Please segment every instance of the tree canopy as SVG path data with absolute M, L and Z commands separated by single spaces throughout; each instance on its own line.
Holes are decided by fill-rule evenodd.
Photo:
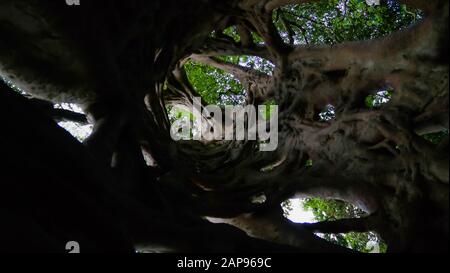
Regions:
M 65 242 L 78 241 L 86 251 L 141 252 L 223 251 L 286 252 L 371 252 L 369 242 L 378 242 L 381 252 L 448 251 L 448 54 L 448 0 L 381 0 L 379 4 L 361 0 L 246 0 L 84 1 L 78 6 L 67 6 L 64 1 L 0 0 L 0 73 L 1 77 L 0 108 L 4 132 L 0 136 L 1 149 L 7 162 L 1 166 L 0 183 L 4 186 L 0 198 L 7 225 L 1 227 L 1 251 L 20 251 L 21 242 L 35 241 L 29 249 L 39 251 L 64 251 Z M 203 110 L 209 104 L 217 104 L 222 111 L 226 105 L 257 106 L 266 104 L 265 123 L 277 116 L 278 148 L 269 152 L 260 151 L 260 140 L 173 140 L 170 127 L 178 120 L 193 125 L 199 119 L 220 126 L 222 121 L 209 116 L 196 116 L 191 111 L 197 96 Z M 314 212 L 317 223 L 294 223 L 285 218 L 286 199 L 303 198 L 305 208 Z M 59 127 L 58 123 L 75 134 L 75 138 Z M 188 134 L 194 137 L 198 128 L 192 127 Z M 249 118 L 244 128 L 249 130 Z

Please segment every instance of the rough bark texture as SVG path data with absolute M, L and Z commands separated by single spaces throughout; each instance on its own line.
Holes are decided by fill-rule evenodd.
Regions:
M 311 232 L 376 231 L 387 241 L 390 251 L 447 251 L 449 214 L 448 138 L 436 147 L 419 136 L 448 127 L 448 1 L 400 1 L 422 9 L 426 15 L 420 23 L 381 39 L 347 43 L 331 46 L 295 46 L 284 43 L 272 22 L 272 10 L 284 5 L 311 2 L 290 0 L 194 1 L 181 0 L 149 1 L 83 1 L 81 6 L 67 6 L 64 1 L 0 0 L 0 74 L 39 100 L 30 101 L 12 93 L 6 85 L 1 84 L 0 105 L 2 130 L 0 146 L 5 163 L 1 165 L 0 179 L 1 187 L 0 208 L 6 220 L 0 231 L 0 250 L 64 251 L 65 242 L 77 240 L 89 251 L 132 251 L 137 248 L 155 251 L 287 251 L 341 252 L 348 250 L 329 244 Z M 170 137 L 165 103 L 190 105 L 196 92 L 188 82 L 181 65 L 187 57 L 225 70 L 235 75 L 248 90 L 248 104 L 259 104 L 273 98 L 280 107 L 280 146 L 275 152 L 257 153 L 256 142 L 173 142 Z M 351 219 L 308 226 L 294 225 L 285 220 L 279 207 L 281 202 L 293 196 L 320 197 L 347 201 L 365 210 L 370 216 L 366 219 Z M 273 76 L 220 61 L 217 55 L 252 55 L 266 58 L 276 65 Z M 94 122 L 94 131 L 82 146 L 52 122 L 51 118 Z M 380 110 L 366 110 L 363 98 L 387 85 L 395 90 L 391 102 Z M 58 103 L 65 102 L 81 104 L 88 117 L 62 111 L 51 111 L 45 102 Z M 237 25 L 241 43 L 208 36 L 213 31 L 219 31 L 231 25 Z M 319 122 L 318 115 L 327 104 L 336 105 L 336 118 L 328 122 Z M 264 40 L 264 45 L 255 45 L 249 31 L 257 32 Z M 157 167 L 146 166 L 142 150 L 155 160 Z M 213 224 L 203 220 L 204 216 L 217 218 L 229 224 Z M 251 200 L 263 193 L 267 199 L 261 205 Z M 311 159 L 315 162 L 313 168 L 306 168 L 306 162 Z M 271 171 L 260 171 L 268 166 L 274 166 Z

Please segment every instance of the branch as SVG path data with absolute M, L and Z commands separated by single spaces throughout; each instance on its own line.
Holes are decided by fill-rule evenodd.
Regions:
M 298 60 L 304 63 L 312 63 L 316 65 L 320 64 L 323 71 L 342 70 L 347 70 L 352 67 L 356 70 L 365 72 L 365 78 L 369 75 L 374 76 L 373 81 L 379 80 L 396 82 L 396 77 L 400 73 L 392 73 L 392 71 L 405 72 L 415 62 L 422 62 L 426 64 L 425 59 L 432 60 L 439 57 L 440 51 L 440 41 L 444 38 L 441 32 L 442 25 L 439 19 L 429 18 L 425 18 L 422 22 L 402 31 L 397 32 L 385 37 L 369 41 L 348 42 L 330 46 L 320 45 L 305 45 L 297 46 L 288 57 L 292 61 Z
M 318 2 L 318 0 L 271 0 L 266 3 L 265 8 L 266 12 L 270 12 L 280 7 L 288 5 L 297 4 L 302 4 L 314 2 Z
M 416 122 L 414 130 L 416 134 L 421 135 L 422 135 L 439 132 L 449 128 L 449 119 L 448 110 L 446 110 L 441 113 L 431 116 L 427 116 L 416 118 Z
M 254 46 L 254 42 L 250 31 L 243 25 L 242 24 L 238 24 L 236 27 L 236 29 L 240 37 L 241 41 L 240 41 L 242 46 L 247 47 L 252 47 Z
M 259 79 L 257 80 L 263 79 L 267 79 L 271 77 L 266 74 L 254 69 L 241 66 L 223 61 L 216 58 L 211 58 L 211 57 L 193 54 L 190 57 L 192 60 L 218 68 L 232 74 L 240 80 L 245 81 L 250 78 Z
M 251 104 L 257 101 L 264 101 L 271 97 L 272 94 L 268 87 L 271 83 L 272 77 L 264 73 L 254 69 L 245 67 L 238 65 L 222 61 L 216 58 L 211 58 L 206 56 L 196 55 L 191 55 L 191 59 L 223 70 L 235 76 L 240 82 L 243 86 L 248 92 L 247 97 L 247 103 Z
M 236 218 L 230 220 L 224 219 L 212 219 L 213 221 L 218 222 L 228 223 L 237 227 L 245 231 L 249 236 L 284 245 L 289 245 L 308 252 L 337 253 L 351 253 L 352 250 L 331 243 L 315 235 L 311 232 L 300 225 L 296 225 L 283 217 L 281 208 L 279 207 L 278 209 L 272 210 L 266 212 L 256 213 L 248 215 L 242 215 Z
M 118 107 L 114 111 L 108 110 L 99 114 L 98 109 L 102 108 L 102 104 L 101 103 L 91 106 L 91 110 L 95 117 L 93 132 L 91 134 L 83 143 L 90 151 L 94 155 L 100 160 L 110 165 L 112 159 L 120 138 L 125 128 L 127 123 L 129 123 L 129 118 L 128 113 Z
M 416 0 L 399 0 L 397 1 L 401 4 L 404 4 L 408 6 L 417 8 L 422 10 L 426 13 L 430 13 L 434 11 L 439 6 L 439 2 L 443 2 L 442 1 L 438 1 Z
M 136 196 L 124 192 L 119 182 L 124 182 L 116 177 L 111 170 L 96 159 L 63 129 L 56 125 L 50 118 L 34 108 L 28 100 L 9 90 L 0 81 L 0 120 L 6 131 L 0 135 L 0 148 L 4 157 L 8 159 L 0 173 L 0 183 L 2 187 L 2 213 L 8 221 L 0 226 L 0 251 L 64 252 L 64 246 L 69 238 L 75 238 L 86 252 L 124 252 L 133 253 L 133 246 L 144 245 L 166 250 L 172 246 L 174 251 L 223 252 L 249 251 L 256 252 L 296 252 L 298 249 L 248 237 L 244 232 L 229 226 L 212 224 L 193 216 L 184 214 L 177 218 L 178 223 L 171 223 L 167 214 L 157 209 L 153 209 L 136 200 Z M 22 248 L 29 241 L 37 242 Z M 145 191 L 146 197 L 150 194 Z
M 237 43 L 215 38 L 209 38 L 206 43 L 206 45 L 198 50 L 197 53 L 202 55 L 209 56 L 235 55 L 244 55 L 257 56 L 266 59 L 271 60 L 272 58 L 265 46 L 257 45 L 254 44 L 246 45 L 247 42 L 242 42 L 242 44 Z
M 49 115 L 57 121 L 69 121 L 79 123 L 84 125 L 88 124 L 88 121 L 85 115 L 80 113 L 75 112 L 63 109 L 52 109 L 49 113 Z
M 302 227 L 314 233 L 338 233 L 361 232 L 365 232 L 370 231 L 371 227 L 373 224 L 372 218 L 370 217 L 360 218 L 342 219 L 334 221 L 326 221 L 315 223 L 304 223 L 300 225 Z
M 272 12 L 262 12 L 254 8 L 254 14 L 248 19 L 256 29 L 258 33 L 264 40 L 268 49 L 274 58 L 280 58 L 280 55 L 287 55 L 292 51 L 292 47 L 284 42 L 272 20 Z
M 309 41 L 308 39 L 306 30 L 299 24 L 298 24 L 295 22 L 285 19 L 286 22 L 291 25 L 297 27 L 302 33 L 303 38 L 304 36 L 305 42 L 308 46 L 309 45 Z
M 31 105 L 33 105 L 40 109 L 48 115 L 58 122 L 61 121 L 70 121 L 82 124 L 88 124 L 88 120 L 84 114 L 79 113 L 64 109 L 60 109 L 54 108 L 54 104 L 50 102 L 44 100 L 33 98 L 28 100 L 33 104 Z
M 289 39 L 289 43 L 290 45 L 294 45 L 294 41 L 295 31 L 293 30 L 291 25 L 289 21 L 284 18 L 284 16 L 281 16 L 280 18 L 284 26 L 287 31 Z

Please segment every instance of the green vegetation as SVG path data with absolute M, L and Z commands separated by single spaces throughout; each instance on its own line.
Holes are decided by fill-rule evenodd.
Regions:
M 5 27 L 0 28 L 3 38 L 0 66 L 8 77 L 0 79 L 0 99 L 4 129 L 2 136 L 2 152 L 8 160 L 0 175 L 7 203 L 5 232 L 0 232 L 1 249 L 62 251 L 68 239 L 82 239 L 82 249 L 93 251 L 207 252 L 261 250 L 280 252 L 288 250 L 327 252 L 348 252 L 334 244 L 365 253 L 386 252 L 388 241 L 390 252 L 447 252 L 448 210 L 444 201 L 448 199 L 448 129 L 441 132 L 448 122 L 443 113 L 448 113 L 448 66 L 444 49 L 447 43 L 448 0 L 416 1 L 383 0 L 379 5 L 368 4 L 366 0 L 276 1 L 265 0 L 215 1 L 115 1 L 99 10 L 96 5 L 83 8 L 81 12 L 29 0 L 19 1 L 5 0 L 1 5 L 9 11 L 0 15 Z M 190 106 L 200 95 L 204 104 L 244 105 L 248 102 L 267 106 L 258 113 L 266 119 L 275 117 L 274 106 L 279 105 L 278 131 L 268 140 L 242 140 L 210 141 L 202 132 L 218 133 L 221 128 L 198 125 L 218 125 L 231 115 L 197 116 Z M 292 199 L 281 203 L 284 214 L 294 222 L 319 222 L 290 225 L 306 230 L 287 229 L 283 217 L 269 217 L 279 209 L 281 200 L 291 196 L 309 196 L 304 200 Z M 423 18 L 422 12 L 396 2 L 425 9 L 427 18 L 417 28 L 399 32 Z M 263 153 L 261 147 L 275 138 L 279 145 L 275 151 Z M 68 218 L 63 217 L 57 205 L 66 199 Z M 82 144 L 78 143 L 55 124 L 70 131 Z M 237 122 L 225 124 L 226 129 L 242 128 Z M 207 222 L 234 223 L 238 228 Z M 243 129 L 255 128 L 248 118 Z M 30 95 L 19 96 L 22 86 Z M 257 229 L 262 222 L 271 229 Z M 15 223 L 24 227 L 13 233 Z M 85 24 L 73 19 L 80 14 Z M 31 236 L 24 236 L 29 226 Z M 77 224 L 67 230 L 69 222 Z M 86 44 L 73 41 L 91 41 Z
M 300 5 L 289 5 L 276 10 L 273 15 L 274 23 L 285 42 L 293 44 L 335 44 L 347 41 L 367 40 L 385 36 L 394 31 L 407 27 L 422 17 L 422 13 L 418 10 L 410 9 L 393 1 L 387 1 L 387 5 L 370 6 L 363 0 L 332 0 Z M 245 90 L 238 80 L 230 74 L 210 66 L 189 61 L 185 66 L 190 82 L 207 103 L 223 105 L 228 104 L 243 104 L 245 100 Z M 309 199 L 304 201 L 304 208 L 313 212 L 317 221 L 327 221 L 364 216 L 364 212 L 347 203 L 334 200 Z M 330 241 L 363 252 L 370 252 L 374 250 L 369 242 L 378 245 L 380 252 L 386 252 L 386 246 L 377 235 L 371 232 L 365 233 L 352 233 L 346 234 L 326 234 L 321 236 Z M 256 69 L 270 75 L 273 71 L 273 64 L 261 58 L 252 56 L 219 56 L 218 60 Z M 379 108 L 390 100 L 394 91 L 390 89 L 385 89 L 370 95 L 365 99 L 365 107 L 372 109 Z M 335 108 L 329 104 L 319 116 L 320 121 L 331 121 L 335 116 Z M 222 33 L 237 43 L 241 42 L 235 27 L 229 27 Z M 430 142 L 437 143 L 449 132 L 444 132 L 425 136 Z M 292 204 L 288 201 L 282 204 L 286 214 L 292 210 Z M 258 34 L 252 33 L 253 39 L 256 44 L 262 44 L 263 40 Z M 268 106 L 265 117 L 269 119 L 272 108 Z M 312 160 L 306 161 L 306 167 L 310 168 L 314 165 Z M 276 101 L 269 101 L 266 105 L 274 105 Z M 218 37 L 217 33 L 212 33 L 211 37 Z
M 313 198 L 311 199 L 306 199 L 303 204 L 304 209 L 312 211 L 317 221 L 333 221 L 348 218 L 359 218 L 365 216 L 365 212 L 348 203 L 336 200 L 325 200 L 317 198 Z M 375 245 L 379 245 L 379 252 L 386 252 L 387 248 L 386 244 L 382 242 L 378 235 L 372 232 L 360 233 L 352 232 L 347 234 L 326 234 L 320 235 L 325 239 L 339 245 L 353 249 L 362 252 L 371 252 L 375 250 Z
M 312 198 L 301 200 L 296 199 L 292 200 L 287 200 L 281 204 L 285 217 L 288 218 L 293 211 L 293 202 L 300 202 L 304 210 L 313 212 L 315 222 L 330 221 L 335 221 L 340 219 L 359 218 L 366 216 L 365 212 L 348 203 L 336 200 L 326 200 L 318 198 Z M 376 252 L 385 253 L 387 250 L 387 246 L 377 234 L 373 232 L 367 232 L 361 233 L 355 232 L 351 232 L 346 234 L 316 234 L 325 239 L 336 244 L 364 253 Z
M 242 104 L 245 100 L 245 91 L 241 84 L 230 74 L 218 69 L 206 65 L 191 61 L 190 61 L 185 64 L 185 68 L 190 82 L 196 90 L 208 104 Z
M 229 105 L 242 105 L 245 101 L 246 91 L 239 81 L 232 75 L 222 70 L 207 65 L 192 61 L 188 61 L 184 67 L 187 73 L 189 81 L 196 90 L 208 104 Z M 273 70 L 273 64 L 266 60 L 258 57 L 250 56 L 219 56 L 218 59 L 222 61 L 258 70 L 267 74 L 271 74 Z
M 287 43 L 291 39 L 296 44 L 334 44 L 349 41 L 365 40 L 385 36 L 397 30 L 402 29 L 421 18 L 422 15 L 420 11 L 408 8 L 404 5 L 399 5 L 392 1 L 388 1 L 387 5 L 370 6 L 363 0 L 332 0 L 300 5 L 292 5 L 284 7 L 274 13 L 274 21 L 282 36 Z M 293 26 L 292 30 L 289 25 Z
M 443 131 L 435 133 L 429 134 L 423 136 L 424 138 L 425 139 L 432 143 L 436 145 L 440 143 L 445 137 L 448 137 L 449 131 L 447 130 L 443 130 Z
M 366 40 L 384 36 L 394 31 L 403 29 L 423 17 L 420 11 L 408 8 L 404 5 L 399 5 L 393 1 L 387 1 L 388 5 L 368 6 L 364 0 L 330 0 L 300 5 L 290 5 L 279 9 L 274 13 L 273 20 L 283 39 L 288 43 L 290 39 L 295 44 L 334 44 L 349 41 Z M 243 104 L 245 100 L 245 89 L 235 77 L 225 71 L 192 61 L 188 61 L 185 66 L 190 82 L 208 104 L 229 105 Z M 267 60 L 254 56 L 221 56 L 217 59 L 231 63 L 255 69 L 268 74 L 273 73 L 274 65 Z M 229 27 L 222 33 L 239 44 L 240 38 L 235 27 Z M 380 94 L 369 96 L 366 101 L 366 105 L 371 108 L 380 106 Z M 257 44 L 263 44 L 263 39 L 257 34 L 252 32 L 253 41 Z M 213 32 L 210 36 L 217 37 L 217 33 Z M 330 119 L 327 114 L 325 120 Z

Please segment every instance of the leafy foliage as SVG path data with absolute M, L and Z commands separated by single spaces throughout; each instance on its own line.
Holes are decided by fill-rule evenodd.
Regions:
M 223 31 L 223 34 L 227 35 L 227 36 L 232 38 L 236 43 L 240 42 L 240 37 L 236 30 L 236 28 L 235 26 L 231 26 Z
M 341 201 L 335 200 L 325 200 L 317 198 L 313 198 L 311 199 L 306 199 L 304 203 L 304 208 L 312 210 L 316 217 L 317 221 L 331 221 L 340 219 L 345 218 L 355 218 L 364 216 L 365 214 L 363 211 L 347 203 Z
M 191 61 L 189 61 L 184 66 L 186 70 L 190 83 L 208 104 L 242 104 L 245 100 L 245 91 L 241 84 L 231 74 L 227 73 L 222 70 L 206 65 Z
M 265 112 L 264 113 L 261 109 L 261 116 L 266 120 L 270 120 L 275 111 L 276 102 L 273 100 L 271 100 L 264 103 L 265 108 Z
M 384 254 L 387 250 L 387 246 L 385 243 L 381 242 L 379 238 L 374 232 L 360 233 L 352 232 L 347 234 L 327 234 L 323 235 L 324 239 L 335 243 L 339 245 L 347 247 L 364 253 L 369 253 L 373 251 L 376 251 Z M 379 249 L 375 250 L 376 246 Z
M 184 67 L 187 73 L 189 81 L 206 102 L 210 104 L 227 105 L 233 105 L 244 104 L 246 93 L 245 89 L 238 80 L 232 75 L 220 69 L 192 61 L 188 61 Z M 267 60 L 254 56 L 244 56 L 219 56 L 218 59 L 222 61 L 254 69 L 267 74 L 271 74 L 275 66 Z
M 281 204 L 284 214 L 284 217 L 288 218 L 289 215 L 293 209 L 292 205 L 292 201 L 288 199 L 289 200 L 287 200 L 282 203 Z
M 399 5 L 394 1 L 387 1 L 388 5 L 369 5 L 363 0 L 330 0 L 328 1 L 322 1 L 300 5 L 292 5 L 280 8 L 274 15 L 274 21 L 281 34 L 282 38 L 287 42 L 289 41 L 289 33 L 293 34 L 294 44 L 334 44 L 349 41 L 366 40 L 381 37 L 387 35 L 392 32 L 407 27 L 422 17 L 420 10 L 410 9 L 403 5 Z
M 336 200 L 325 200 L 317 198 L 313 198 L 309 199 L 306 199 L 303 204 L 305 209 L 313 211 L 314 214 L 317 221 L 333 221 L 346 218 L 359 218 L 365 216 L 365 212 L 348 203 Z M 370 252 L 374 250 L 374 246 L 378 245 L 380 252 L 386 252 L 387 247 L 378 236 L 378 235 L 372 232 L 361 233 L 352 232 L 345 234 L 326 234 L 320 235 L 325 239 L 339 245 L 353 249 L 362 252 Z
M 385 36 L 395 31 L 404 29 L 420 19 L 423 15 L 420 10 L 410 9 L 391 0 L 387 0 L 387 5 L 369 5 L 363 0 L 330 0 L 298 5 L 290 5 L 280 8 L 273 13 L 273 20 L 275 25 L 284 41 L 295 45 L 308 44 L 336 44 L 348 41 L 353 41 L 373 39 Z M 185 66 L 189 79 L 194 87 L 208 103 L 223 104 L 241 104 L 245 99 L 245 89 L 236 78 L 221 70 L 193 62 L 188 62 Z M 305 200 L 304 208 L 313 212 L 317 221 L 332 221 L 340 219 L 361 217 L 366 214 L 357 208 L 345 202 L 313 198 Z M 386 252 L 387 247 L 374 232 L 360 233 L 353 232 L 346 234 L 323 234 L 324 238 L 337 244 L 363 252 L 372 252 L 373 246 L 378 245 L 380 252 Z M 231 63 L 255 69 L 270 75 L 274 68 L 269 61 L 253 56 L 222 56 L 218 59 Z M 366 97 L 364 102 L 366 107 L 372 109 L 378 108 L 390 101 L 394 91 L 386 88 Z M 331 121 L 335 116 L 335 110 L 332 105 L 328 105 L 319 116 L 320 121 Z M 229 27 L 222 33 L 237 43 L 241 41 L 235 27 Z M 428 135 L 424 138 L 434 143 L 438 143 L 448 132 Z M 292 211 L 292 205 L 289 200 L 282 204 L 285 215 Z M 252 33 L 253 40 L 257 44 L 265 43 L 258 34 Z M 308 168 L 313 167 L 313 160 L 308 160 L 306 164 Z M 270 112 L 266 112 L 266 117 L 270 117 Z M 216 32 L 211 36 L 217 36 Z
M 410 9 L 403 5 L 399 5 L 394 1 L 388 1 L 388 5 L 369 6 L 362 0 L 331 0 L 299 5 L 291 5 L 283 7 L 274 12 L 274 22 L 284 40 L 288 42 L 291 35 L 295 44 L 334 44 L 346 41 L 366 40 L 384 36 L 394 31 L 407 27 L 421 18 L 422 14 L 419 10 Z M 195 62 L 189 61 L 184 65 L 190 82 L 207 103 L 223 105 L 228 104 L 235 105 L 245 103 L 245 89 L 234 76 L 219 69 Z M 254 69 L 269 74 L 273 73 L 274 65 L 267 60 L 253 56 L 220 56 L 220 60 Z M 240 42 L 240 37 L 233 25 L 223 31 L 222 35 L 228 37 L 236 43 Z M 378 107 L 380 103 L 380 94 L 367 97 L 366 105 L 371 108 Z M 263 40 L 258 34 L 252 33 L 253 41 L 258 44 L 262 44 Z M 330 112 L 325 110 L 323 120 L 331 119 Z M 218 36 L 217 32 L 212 34 L 213 37 Z
M 168 106 L 167 111 L 170 123 L 172 124 L 179 121 L 179 126 L 176 126 L 181 130 L 177 132 L 173 132 L 176 136 L 182 139 L 191 139 L 199 133 L 200 131 L 196 125 L 196 119 L 193 113 L 187 110 L 181 108 L 177 106 Z M 182 128 L 189 128 L 189 130 L 183 131 Z

